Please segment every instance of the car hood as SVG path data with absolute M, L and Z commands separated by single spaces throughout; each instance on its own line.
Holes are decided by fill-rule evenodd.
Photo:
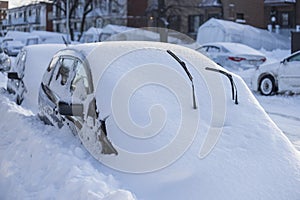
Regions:
M 273 62 L 275 63 L 264 64 L 260 66 L 259 65 L 258 71 L 261 72 L 271 72 L 275 73 L 277 71 L 281 64 L 279 63 L 281 62 Z

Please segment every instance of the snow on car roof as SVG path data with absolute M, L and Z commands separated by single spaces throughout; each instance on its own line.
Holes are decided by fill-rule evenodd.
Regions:
M 214 43 L 207 43 L 202 45 L 217 45 L 222 46 L 226 49 L 233 53 L 240 54 L 254 54 L 263 56 L 264 55 L 260 52 L 246 45 L 240 43 L 222 42 L 218 42 Z
M 35 114 L 38 108 L 37 104 L 38 96 L 38 91 L 43 75 L 47 68 L 54 54 L 60 50 L 66 47 L 64 44 L 39 44 L 35 45 L 26 46 L 22 49 L 26 51 L 25 71 L 24 74 L 24 84 L 28 90 L 28 94 L 25 93 L 25 96 L 23 104 L 26 108 L 30 108 Z

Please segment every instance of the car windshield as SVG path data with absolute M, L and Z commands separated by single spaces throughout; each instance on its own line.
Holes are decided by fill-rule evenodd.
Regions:
M 292 56 L 288 59 L 289 62 L 298 61 L 300 61 L 300 52 Z

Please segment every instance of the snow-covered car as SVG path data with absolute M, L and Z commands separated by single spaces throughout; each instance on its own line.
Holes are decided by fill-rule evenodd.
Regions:
M 10 70 L 11 66 L 11 60 L 8 55 L 4 52 L 2 48 L 0 48 L 0 72 L 6 72 Z
M 106 130 L 105 119 L 113 112 L 102 104 L 110 105 L 107 99 L 111 97 L 111 93 L 114 89 L 111 82 L 134 69 L 136 65 L 144 67 L 151 63 L 148 67 L 149 72 L 156 69 L 155 62 L 159 64 L 171 65 L 179 74 L 183 74 L 183 77 L 192 82 L 193 102 L 192 106 L 188 105 L 190 109 L 197 108 L 194 85 L 192 76 L 183 62 L 170 49 L 180 53 L 179 55 L 184 56 L 187 61 L 196 63 L 203 60 L 203 68 L 199 67 L 206 72 L 205 67 L 215 67 L 216 64 L 198 52 L 188 48 L 176 45 L 167 44 L 156 42 L 124 42 L 108 42 L 78 45 L 60 51 L 54 55 L 42 79 L 41 86 L 39 92 L 39 117 L 46 123 L 56 126 L 60 128 L 67 124 L 76 135 L 78 134 L 83 143 L 95 158 L 101 160 L 102 154 L 118 154 L 119 150 L 114 147 L 108 138 Z M 156 77 L 171 77 L 172 73 L 155 72 L 155 74 L 149 73 Z M 157 97 L 157 93 L 146 98 L 142 97 L 142 102 L 148 102 Z M 190 97 L 189 89 L 181 89 L 186 97 Z M 230 80 L 232 87 L 234 87 L 233 81 L 231 76 L 224 72 L 224 73 Z M 136 77 L 147 79 L 147 74 L 136 75 Z M 237 94 L 233 94 L 233 98 L 237 105 Z M 118 95 L 124 92 L 119 92 L 113 93 Z M 120 67 L 117 70 L 113 70 L 114 67 Z M 129 84 L 124 82 L 124 87 Z M 176 87 L 182 87 L 178 83 Z M 121 100 L 124 97 L 115 98 Z M 185 71 L 188 76 L 184 75 Z
M 220 42 L 216 42 L 212 43 L 208 43 L 201 45 L 201 47 L 197 49 L 196 50 L 202 53 L 207 56 L 222 67 L 232 70 L 246 69 L 253 68 L 257 67 L 262 64 L 266 61 L 266 57 L 263 54 L 256 50 L 250 47 L 243 44 L 238 43 Z
M 10 56 L 17 56 L 21 49 L 25 46 L 21 41 L 15 40 L 11 38 L 7 38 L 3 40 L 2 44 L 2 48 L 5 53 Z
M 41 81 L 41 78 L 51 59 L 54 54 L 59 50 L 66 47 L 65 45 L 55 44 L 43 44 L 39 45 L 35 45 L 25 46 L 20 52 L 16 58 L 14 64 L 11 69 L 7 74 L 8 78 L 7 85 L 7 89 L 9 93 L 11 93 L 15 102 L 20 105 L 24 99 L 27 99 L 27 106 L 31 108 L 37 107 L 38 91 L 39 85 Z
M 265 95 L 270 95 L 274 93 L 291 92 L 300 93 L 300 51 L 298 51 L 285 58 L 281 61 L 263 65 L 257 68 L 251 82 L 251 86 L 254 91 L 258 91 Z

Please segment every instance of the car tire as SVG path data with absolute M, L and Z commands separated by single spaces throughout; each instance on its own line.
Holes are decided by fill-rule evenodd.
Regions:
M 262 77 L 262 79 L 260 80 L 259 87 L 259 91 L 260 91 L 262 95 L 266 95 L 266 96 L 270 95 L 275 92 L 275 88 L 276 88 L 275 84 L 275 80 L 274 79 L 271 75 L 269 75 Z

